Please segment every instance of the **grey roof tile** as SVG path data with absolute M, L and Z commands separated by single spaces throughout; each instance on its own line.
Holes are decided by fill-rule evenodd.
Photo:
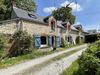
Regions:
M 21 18 L 34 21 L 44 23 L 46 23 L 42 20 L 46 17 L 36 14 L 37 13 L 34 13 L 20 9 L 16 7 L 13 7 L 13 9 L 16 14 L 18 18 Z M 33 15 L 37 17 L 35 18 L 33 18 L 28 15 L 28 14 L 32 14 Z

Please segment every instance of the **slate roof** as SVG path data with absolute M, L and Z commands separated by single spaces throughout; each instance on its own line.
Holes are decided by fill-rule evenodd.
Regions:
M 60 27 L 64 28 L 66 27 L 62 26 L 62 21 L 57 21 L 57 25 Z
M 53 14 L 50 14 L 50 15 L 44 18 L 45 21 L 47 19 L 51 16 L 53 16 Z
M 93 30 L 88 30 L 87 29 L 88 33 L 92 34 L 93 33 L 97 33 L 97 30 L 95 29 L 91 29 Z
M 16 14 L 18 18 L 20 18 L 30 20 L 38 22 L 45 23 L 43 20 L 45 17 L 37 14 L 35 13 L 30 12 L 25 10 L 20 9 L 16 7 L 13 7 L 13 10 Z M 31 14 L 35 16 L 37 17 L 35 18 L 33 18 L 28 15 Z
M 82 25 L 74 25 L 75 29 L 76 28 L 82 27 Z
M 0 22 L 0 23 L 9 22 L 10 21 L 19 20 L 19 18 L 14 18 L 16 19 L 12 19 L 1 21 Z
M 75 25 L 71 25 L 71 29 L 77 31 L 79 31 L 73 26 Z

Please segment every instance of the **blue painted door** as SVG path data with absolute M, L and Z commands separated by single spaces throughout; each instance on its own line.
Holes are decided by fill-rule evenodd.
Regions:
M 56 42 L 58 49 L 60 46 L 60 36 L 56 36 Z
M 35 39 L 35 48 L 39 48 L 40 46 L 40 35 L 35 35 L 37 34 L 34 35 Z
M 49 46 L 52 46 L 52 36 L 49 36 Z

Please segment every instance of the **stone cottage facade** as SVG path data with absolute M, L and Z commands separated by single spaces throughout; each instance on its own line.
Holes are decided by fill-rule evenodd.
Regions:
M 30 35 L 34 35 L 35 37 L 35 46 L 36 48 L 43 47 L 50 47 L 54 45 L 52 44 L 57 44 L 57 47 L 60 47 L 61 36 L 62 37 L 66 40 L 68 44 L 76 44 L 75 40 L 77 35 L 81 36 L 81 38 L 84 42 L 85 37 L 84 36 L 87 32 L 83 30 L 82 26 L 80 25 L 75 25 L 75 26 L 70 24 L 68 21 L 62 22 L 63 21 L 58 21 L 52 16 L 54 15 L 50 15 L 46 17 L 39 15 L 35 13 L 31 13 L 31 12 L 20 9 L 15 6 L 17 5 L 13 5 L 13 7 L 11 18 L 10 20 L 0 21 L 0 33 L 8 34 L 12 34 L 13 36 L 14 32 L 21 30 L 23 31 L 27 31 Z

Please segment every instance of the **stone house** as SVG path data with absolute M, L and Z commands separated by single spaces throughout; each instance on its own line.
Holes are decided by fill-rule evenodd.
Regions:
M 81 37 L 84 42 L 85 37 L 84 36 L 87 32 L 83 30 L 82 26 L 80 25 L 75 25 L 75 26 L 70 24 L 69 21 L 61 22 L 63 21 L 57 21 L 54 17 L 53 15 L 50 15 L 46 17 L 39 15 L 38 14 L 27 11 L 17 8 L 15 4 L 13 4 L 13 10 L 12 8 L 11 18 L 10 20 L 0 21 L 0 33 L 9 34 L 15 34 L 13 33 L 20 30 L 25 31 L 26 31 L 31 35 L 33 35 L 34 33 L 35 39 L 35 46 L 36 48 L 43 47 L 50 47 L 54 45 L 52 44 L 57 44 L 57 47 L 60 47 L 61 36 L 62 37 L 66 40 L 68 44 L 76 44 L 75 40 L 77 35 L 81 36 Z

